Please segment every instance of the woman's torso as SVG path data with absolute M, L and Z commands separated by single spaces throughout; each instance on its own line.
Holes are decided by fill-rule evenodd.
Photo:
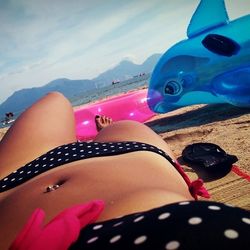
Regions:
M 101 199 L 105 201 L 105 209 L 98 220 L 100 221 L 139 211 L 142 211 L 165 204 L 171 203 L 182 200 L 188 200 L 192 199 L 186 184 L 175 168 L 163 157 L 152 152 L 134 152 L 115 156 L 99 157 L 76 161 L 48 171 L 14 188 L 0 194 L 0 243 L 1 241 L 0 249 L 8 245 L 12 241 L 16 234 L 22 227 L 36 207 L 43 208 L 46 214 L 46 221 L 48 221 L 65 208 L 75 204 L 83 203 L 95 199 Z M 47 186 L 60 184 L 59 188 L 51 192 L 46 191 Z

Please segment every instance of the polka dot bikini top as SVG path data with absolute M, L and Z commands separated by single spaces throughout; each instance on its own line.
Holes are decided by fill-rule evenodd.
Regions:
M 207 191 L 204 189 L 202 180 L 198 179 L 197 181 L 191 182 L 178 163 L 174 161 L 163 151 L 154 146 L 144 143 L 131 141 L 127 142 L 111 142 L 107 143 L 93 142 L 77 142 L 60 146 L 54 149 L 49 151 L 31 162 L 21 167 L 10 174 L 4 178 L 0 180 L 0 193 L 15 187 L 31 179 L 36 176 L 56 167 L 59 167 L 65 164 L 76 161 L 101 156 L 99 157 L 117 155 L 131 152 L 140 151 L 150 151 L 158 154 L 162 156 L 168 160 L 178 171 L 184 179 L 189 187 L 190 192 L 195 199 L 199 195 L 204 196 L 203 192 L 205 191 L 205 198 Z

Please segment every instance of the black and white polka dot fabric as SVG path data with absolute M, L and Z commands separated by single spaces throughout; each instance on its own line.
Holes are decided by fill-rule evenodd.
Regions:
M 63 145 L 56 148 L 39 157 L 33 161 L 23 166 L 4 178 L 0 180 L 0 192 L 3 192 L 7 190 L 15 187 L 25 182 L 38 175 L 56 167 L 58 167 L 71 162 L 79 160 L 102 156 L 109 156 L 127 153 L 137 151 L 150 151 L 161 155 L 167 159 L 171 163 L 175 166 L 171 158 L 163 151 L 151 145 L 143 143 L 137 142 L 131 141 L 133 142 L 111 142 L 107 143 L 91 142 L 79 142 Z
M 188 202 L 183 202 L 167 205 L 154 209 L 145 212 L 133 214 L 99 223 L 91 224 L 82 230 L 78 239 L 70 248 L 70 250 L 78 250 L 82 249 L 87 250 L 107 250 L 150 250 L 212 250 L 245 250 L 249 249 L 250 243 L 250 212 L 239 208 L 234 208 L 220 203 L 200 201 L 192 201 Z

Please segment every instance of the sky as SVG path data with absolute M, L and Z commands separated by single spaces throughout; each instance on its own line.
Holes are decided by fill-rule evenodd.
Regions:
M 96 77 L 101 73 L 115 66 L 124 59 L 128 59 L 139 65 L 154 53 L 162 53 L 177 42 L 186 38 L 186 28 L 200 0 L 0 0 L 0 104 L 16 91 L 21 89 L 42 86 L 53 80 L 60 78 L 77 79 L 91 79 Z M 229 18 L 234 19 L 250 13 L 250 0 L 225 0 Z

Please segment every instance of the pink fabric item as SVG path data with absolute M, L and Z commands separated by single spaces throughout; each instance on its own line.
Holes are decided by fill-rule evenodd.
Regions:
M 78 140 L 85 141 L 93 139 L 98 133 L 96 128 L 95 119 L 95 115 L 104 115 L 112 118 L 113 121 L 126 120 L 132 120 L 140 122 L 145 122 L 156 114 L 150 110 L 147 103 L 147 89 L 142 89 L 107 99 L 108 100 L 99 101 L 93 104 L 89 104 L 82 106 L 74 111 L 75 120 L 76 126 L 76 135 Z
M 68 208 L 63 211 L 48 223 L 47 225 L 43 226 L 43 222 L 45 217 L 45 214 L 43 210 L 38 208 L 33 213 L 26 224 L 16 238 L 12 244 L 9 249 L 12 250 L 67 250 L 71 244 L 76 241 L 82 228 L 91 223 L 95 222 L 104 208 L 104 202 L 100 200 L 92 201 L 86 204 L 78 205 Z

